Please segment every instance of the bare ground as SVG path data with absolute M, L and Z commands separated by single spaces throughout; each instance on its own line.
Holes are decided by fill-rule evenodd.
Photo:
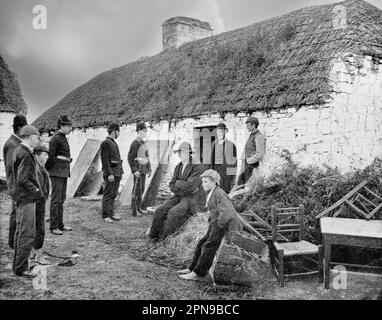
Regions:
M 129 212 L 120 208 L 117 213 L 122 216 L 122 221 L 112 224 L 106 224 L 101 218 L 99 201 L 90 202 L 77 199 L 70 199 L 65 204 L 65 224 L 72 226 L 74 230 L 61 236 L 54 236 L 49 232 L 47 223 L 45 251 L 60 256 L 70 256 L 74 249 L 80 256 L 74 266 L 52 266 L 47 269 L 47 290 L 35 289 L 31 281 L 13 275 L 11 269 L 12 253 L 6 246 L 7 241 L 10 200 L 5 192 L 0 192 L 0 221 L 1 225 L 0 244 L 1 251 L 0 272 L 0 299 L 106 299 L 110 300 L 125 299 L 181 299 L 185 300 L 204 299 L 377 299 L 382 287 L 382 276 L 348 273 L 347 289 L 332 290 L 324 290 L 322 284 L 318 284 L 316 277 L 302 278 L 287 281 L 284 288 L 279 287 L 275 278 L 266 279 L 254 288 L 224 287 L 215 287 L 211 284 L 205 284 L 182 281 L 176 275 L 174 265 L 160 265 L 158 261 L 150 261 L 145 253 L 151 247 L 143 233 L 150 225 L 153 216 L 133 218 Z M 63 260 L 51 257 L 52 262 L 56 263 Z

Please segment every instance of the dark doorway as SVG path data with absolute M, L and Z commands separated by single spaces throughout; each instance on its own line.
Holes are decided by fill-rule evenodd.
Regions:
M 214 126 L 206 126 L 194 127 L 194 140 L 195 154 L 195 158 L 205 165 L 211 165 L 211 150 L 212 144 L 216 139 L 216 125 Z

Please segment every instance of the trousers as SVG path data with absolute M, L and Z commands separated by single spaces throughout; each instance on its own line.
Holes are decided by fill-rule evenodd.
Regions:
M 118 194 L 119 184 L 120 186 L 121 177 L 118 177 L 114 176 L 114 181 L 112 182 L 109 181 L 107 176 L 105 174 L 104 177 L 104 190 L 102 200 L 102 216 L 103 218 L 112 217 L 114 214 L 115 200 Z
M 20 275 L 21 274 L 28 269 L 28 259 L 31 253 L 34 243 L 35 239 L 36 221 L 36 203 L 26 203 L 28 204 L 19 205 L 17 206 L 16 219 L 16 228 L 14 244 L 13 270 L 16 275 Z
M 66 198 L 67 178 L 61 177 L 51 177 L 52 191 L 51 197 L 50 212 L 50 230 L 58 229 L 62 229 L 64 227 L 63 218 L 63 205 Z

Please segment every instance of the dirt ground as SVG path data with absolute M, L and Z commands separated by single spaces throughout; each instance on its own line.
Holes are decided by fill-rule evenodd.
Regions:
M 324 290 L 322 284 L 318 284 L 317 277 L 299 278 L 287 281 L 284 288 L 279 287 L 275 278 L 266 279 L 254 288 L 224 287 L 216 287 L 211 284 L 188 282 L 179 279 L 173 267 L 160 265 L 144 258 L 144 253 L 150 246 L 144 234 L 145 230 L 150 226 L 152 216 L 133 218 L 129 212 L 120 208 L 117 213 L 122 216 L 122 221 L 112 224 L 106 224 L 100 217 L 100 201 L 84 201 L 80 199 L 70 199 L 65 204 L 65 223 L 73 227 L 73 232 L 67 232 L 62 236 L 53 236 L 49 231 L 47 222 L 46 229 L 45 251 L 58 256 L 70 256 L 74 249 L 80 256 L 74 266 L 57 266 L 57 263 L 64 260 L 57 258 L 50 258 L 54 265 L 46 269 L 47 275 L 46 289 L 36 286 L 34 282 L 12 274 L 12 251 L 7 248 L 8 227 L 10 200 L 4 191 L 0 193 L 0 221 L 1 225 L 0 244 L 1 251 L 0 272 L 0 299 L 105 299 L 109 300 L 126 299 L 147 299 L 151 300 L 172 299 L 192 300 L 197 299 L 355 299 L 377 299 L 382 287 L 382 276 L 351 273 L 347 275 L 347 288 Z

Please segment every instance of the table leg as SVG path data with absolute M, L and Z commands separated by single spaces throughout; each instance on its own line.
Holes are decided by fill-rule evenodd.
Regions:
M 331 250 L 331 244 L 327 236 L 327 235 L 324 234 L 324 259 L 324 287 L 325 289 L 329 289 L 330 285 L 330 270 Z

